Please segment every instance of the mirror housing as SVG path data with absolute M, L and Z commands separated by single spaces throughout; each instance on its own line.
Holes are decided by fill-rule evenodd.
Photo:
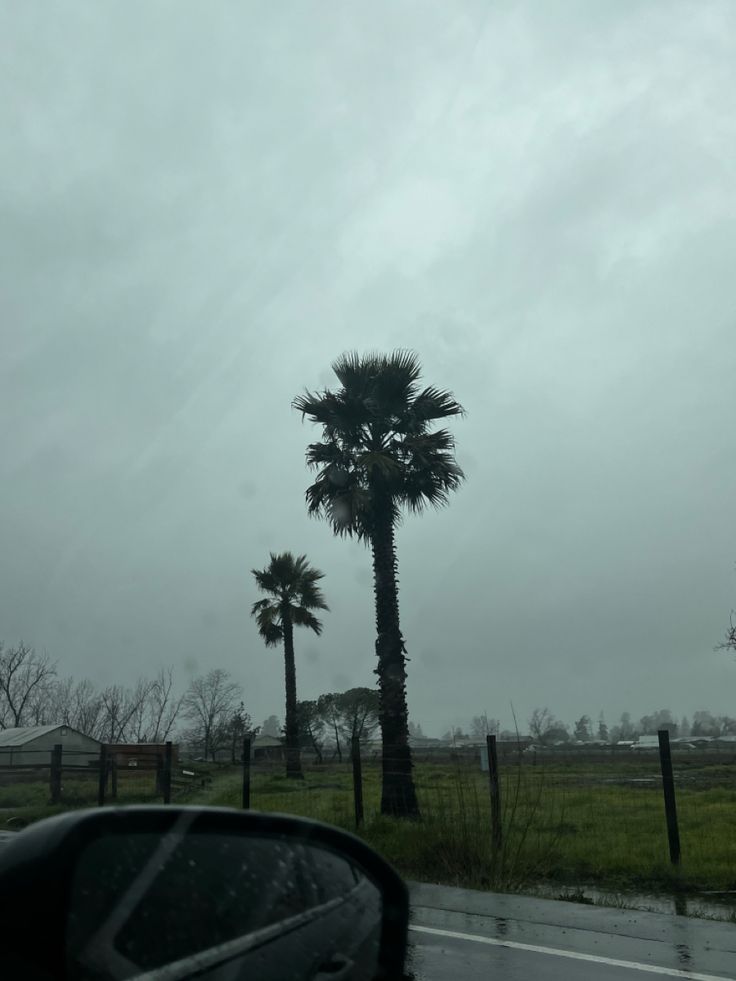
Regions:
M 161 969 L 170 981 L 195 975 L 213 978 L 258 977 L 259 981 L 284 978 L 285 962 L 294 981 L 329 977 L 336 980 L 373 977 L 379 981 L 402 978 L 408 930 L 408 891 L 394 869 L 357 837 L 326 824 L 286 815 L 208 807 L 130 806 L 69 812 L 31 825 L 0 846 L 0 945 L 5 977 L 44 981 L 51 978 L 106 977 L 105 973 L 85 973 L 71 956 L 80 943 L 81 877 L 93 884 L 93 898 L 86 901 L 87 913 L 121 891 L 130 898 L 114 877 L 132 843 L 148 842 L 148 855 L 156 859 L 154 874 L 160 884 L 169 855 L 179 854 L 179 879 L 173 896 L 189 895 L 181 888 L 183 867 L 196 900 L 198 878 L 211 892 L 219 855 L 228 856 L 220 871 L 235 900 L 242 870 L 231 863 L 237 860 L 260 869 L 251 871 L 248 896 L 243 875 L 242 915 L 255 908 L 255 887 L 263 879 L 261 896 L 276 895 L 268 870 L 292 858 L 302 863 L 304 881 L 322 880 L 321 891 L 307 901 L 273 913 L 268 924 L 262 919 L 244 927 L 240 938 L 224 935 L 217 918 L 196 920 L 201 938 L 211 928 L 213 941 L 207 952 L 186 950 L 187 955 L 149 974 L 150 964 L 126 970 L 120 963 L 110 977 L 155 977 Z M 358 934 L 372 926 L 372 935 L 353 957 L 331 947 L 335 933 Z M 300 965 L 300 949 L 313 947 L 318 936 L 320 948 L 308 969 Z M 168 922 L 177 924 L 179 938 L 187 936 L 187 906 Z M 158 907 L 151 903 L 150 913 L 165 925 L 160 889 Z M 127 905 L 131 916 L 138 915 L 141 890 Z M 142 858 L 127 878 L 133 880 L 145 865 Z M 208 874 L 207 887 L 201 881 Z

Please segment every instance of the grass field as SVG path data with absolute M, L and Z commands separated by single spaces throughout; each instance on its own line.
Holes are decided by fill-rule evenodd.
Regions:
M 736 765 L 717 763 L 676 764 L 677 801 L 682 849 L 682 864 L 676 869 L 669 864 L 663 804 L 656 757 L 590 765 L 584 761 L 504 764 L 501 781 L 504 847 L 494 855 L 490 831 L 490 802 L 487 778 L 475 763 L 417 763 L 415 775 L 422 814 L 421 822 L 396 821 L 379 816 L 380 772 L 378 763 L 364 763 L 365 822 L 359 833 L 409 878 L 477 888 L 520 889 L 539 883 L 574 888 L 583 884 L 614 892 L 728 891 L 736 889 Z M 285 780 L 281 767 L 253 768 L 250 804 L 256 809 L 278 811 L 316 818 L 354 830 L 352 775 L 348 764 L 306 767 L 304 782 Z M 94 803 L 94 785 L 64 781 L 64 805 L 49 809 L 47 784 L 27 784 L 0 788 L 0 806 L 7 815 L 31 821 L 57 810 Z M 242 780 L 240 768 L 213 769 L 211 782 L 202 787 L 199 776 L 187 793 L 179 786 L 173 800 L 240 807 Z M 118 803 L 156 800 L 151 781 L 120 781 Z
M 609 891 L 724 891 L 736 889 L 736 766 L 713 763 L 677 769 L 677 795 L 682 857 L 680 868 L 670 866 L 658 762 L 652 759 L 590 766 L 584 763 L 507 766 L 501 781 L 504 846 L 498 854 L 493 853 L 490 829 L 490 799 L 487 778 L 475 764 L 417 764 L 415 775 L 422 814 L 421 823 L 395 821 L 379 816 L 380 778 L 378 765 L 364 765 L 365 824 L 359 833 L 410 878 L 470 887 L 514 889 L 541 882 L 567 885 L 590 884 Z M 251 796 L 252 807 L 315 817 L 353 830 L 354 822 L 351 775 L 346 765 L 307 769 L 304 783 L 285 780 L 280 771 L 254 772 Z M 222 774 L 207 794 L 207 803 L 240 806 L 241 774 Z

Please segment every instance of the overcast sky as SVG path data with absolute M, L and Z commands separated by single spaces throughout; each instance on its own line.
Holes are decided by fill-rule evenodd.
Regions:
M 423 361 L 426 382 L 451 389 L 468 414 L 453 425 L 467 482 L 446 510 L 407 520 L 398 533 L 402 625 L 409 650 L 409 711 L 430 735 L 485 711 L 511 725 L 510 701 L 521 721 L 542 704 L 564 719 L 669 707 L 679 715 L 703 708 L 736 714 L 736 662 L 714 651 L 736 603 L 736 286 L 736 6 L 729 0 L 507 3 L 464 0 L 356 2 L 0 2 L 0 536 L 0 638 L 27 641 L 58 659 L 60 670 L 106 685 L 174 664 L 181 683 L 213 666 L 227 668 L 246 687 L 246 706 L 256 720 L 283 712 L 283 659 L 260 643 L 248 611 L 256 595 L 249 569 L 267 564 L 269 550 L 304 552 L 324 573 L 329 612 L 322 638 L 296 634 L 299 696 L 375 683 L 370 553 L 306 517 L 304 448 L 318 433 L 289 407 L 300 390 L 333 384 L 329 364 L 345 350 L 412 348 Z

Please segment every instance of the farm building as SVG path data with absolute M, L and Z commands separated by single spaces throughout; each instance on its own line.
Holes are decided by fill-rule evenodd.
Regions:
M 159 759 L 163 761 L 166 749 L 165 743 L 133 743 L 129 744 L 107 744 L 108 759 L 114 759 L 118 768 L 154 768 Z M 178 745 L 172 744 L 172 763 L 177 764 L 179 756 Z
M 639 736 L 637 742 L 633 743 L 631 747 L 634 751 L 651 750 L 657 750 L 659 746 L 659 741 L 657 735 L 648 734 Z
M 280 760 L 284 758 L 284 743 L 282 739 L 277 738 L 264 735 L 257 735 L 251 742 L 251 759 L 256 760 Z
M 64 724 L 15 728 L 0 730 L 0 766 L 18 766 L 49 765 L 51 753 L 55 744 L 62 744 L 62 758 L 67 757 L 67 762 L 73 765 L 87 765 L 98 761 L 101 745 L 99 741 Z

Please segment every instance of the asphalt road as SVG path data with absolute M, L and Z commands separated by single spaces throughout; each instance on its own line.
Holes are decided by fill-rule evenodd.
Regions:
M 688 981 L 731 981 L 736 978 L 736 926 L 665 914 L 600 908 L 564 902 L 487 893 L 421 884 L 411 884 L 412 907 L 410 972 L 417 981 L 553 981 L 652 981 L 674 977 Z

